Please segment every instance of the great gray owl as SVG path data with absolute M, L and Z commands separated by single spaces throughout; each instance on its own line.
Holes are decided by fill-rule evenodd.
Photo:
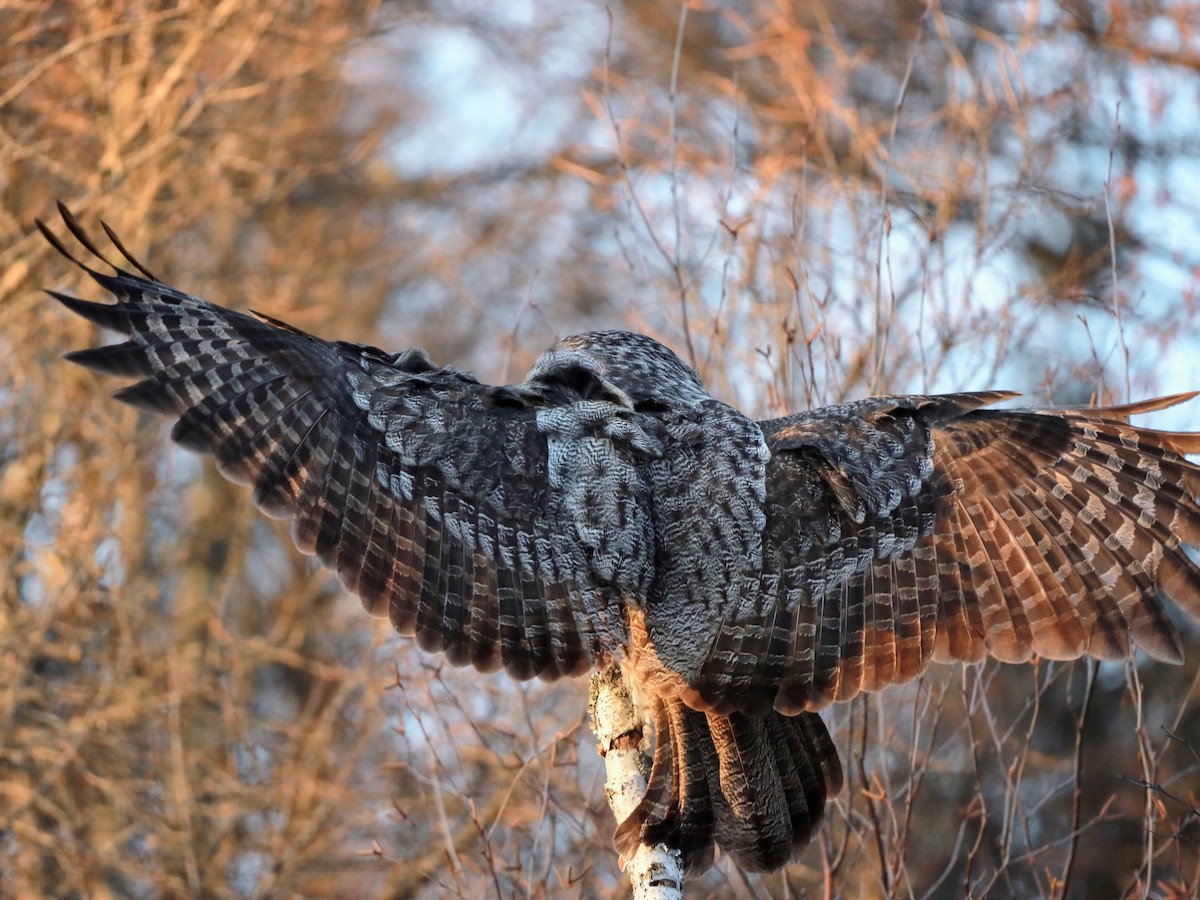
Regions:
M 987 410 L 1004 392 L 878 397 L 758 423 L 709 395 L 696 374 L 669 349 L 643 335 L 612 331 L 570 336 L 547 350 L 521 384 L 493 388 L 456 369 L 437 367 L 420 349 L 391 354 L 367 345 L 324 341 L 267 317 L 216 307 L 159 282 L 106 232 L 137 271 L 87 272 L 118 299 L 112 306 L 53 293 L 70 310 L 130 339 L 68 356 L 97 371 L 141 379 L 115 396 L 139 407 L 179 417 L 171 436 L 183 445 L 213 454 L 222 474 L 253 486 L 254 501 L 269 515 L 292 518 L 295 543 L 327 564 L 370 611 L 456 664 L 552 680 L 616 660 L 653 715 L 655 750 L 646 798 L 616 832 L 622 850 L 643 839 L 676 845 L 692 870 L 708 865 L 715 843 L 749 870 L 777 869 L 804 849 L 841 781 L 840 764 L 818 708 L 919 676 L 933 660 L 1122 658 L 1138 646 L 1157 659 L 1180 661 L 1180 641 L 1160 599 L 1165 594 L 1200 618 L 1200 572 L 1182 547 L 1200 543 L 1200 469 L 1182 457 L 1200 450 L 1200 435 L 1145 430 L 1127 425 L 1128 415 L 1163 408 L 1181 397 L 1105 409 Z M 66 226 L 91 253 L 103 258 L 64 207 Z M 75 259 L 39 221 L 47 240 Z

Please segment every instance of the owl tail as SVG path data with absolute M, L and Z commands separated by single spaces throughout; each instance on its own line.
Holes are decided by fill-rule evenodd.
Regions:
M 695 711 L 678 700 L 654 700 L 655 752 L 646 795 L 634 812 L 618 826 L 614 839 L 622 856 L 631 854 L 640 842 L 663 843 L 679 849 L 688 872 L 701 872 L 711 864 L 715 843 L 746 871 L 776 870 L 801 854 L 820 825 L 827 799 L 841 789 L 842 773 L 836 750 L 820 717 L 812 712 L 787 717 L 776 712 L 757 718 L 738 713 L 729 716 Z

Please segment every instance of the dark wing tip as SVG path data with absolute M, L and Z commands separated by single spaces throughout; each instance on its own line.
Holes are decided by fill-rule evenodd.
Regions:
M 152 281 L 161 283 L 159 279 L 128 251 L 114 230 L 105 222 L 101 220 L 100 224 L 111 242 L 126 260 L 148 279 Z
M 56 204 L 63 221 L 71 235 L 94 257 L 105 263 L 120 277 L 137 279 L 137 277 L 113 263 L 98 247 L 66 204 L 60 200 Z M 94 279 L 107 289 L 112 290 L 111 277 L 96 270 L 82 261 L 66 247 L 62 240 L 40 219 L 35 219 L 35 225 L 49 243 L 61 254 L 85 271 Z M 131 264 L 147 279 L 155 283 L 162 283 L 129 252 L 114 231 L 105 222 L 100 223 L 112 243 L 125 259 Z
M 121 333 L 130 334 L 129 315 L 120 303 L 113 304 L 85 301 L 57 291 L 47 290 L 46 293 L 64 305 L 72 312 L 100 326 Z
M 94 276 L 98 273 L 75 256 L 49 227 L 40 219 L 35 219 L 36 226 L 50 245 L 58 252 L 73 263 Z
M 56 202 L 58 209 L 66 227 L 80 244 L 94 256 L 104 262 L 116 271 L 120 271 L 119 267 L 115 266 L 96 246 L 78 220 L 66 205 L 61 200 Z

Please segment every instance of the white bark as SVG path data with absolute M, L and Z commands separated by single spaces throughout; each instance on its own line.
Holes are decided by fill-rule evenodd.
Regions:
M 614 664 L 592 676 L 590 683 L 590 709 L 593 730 L 598 738 L 598 750 L 606 765 L 606 796 L 618 824 L 630 815 L 645 794 L 652 759 L 646 752 L 645 724 L 617 665 Z M 680 852 L 662 843 L 654 846 L 640 844 L 632 857 L 622 857 L 619 864 L 631 879 L 633 900 L 682 900 L 683 876 Z

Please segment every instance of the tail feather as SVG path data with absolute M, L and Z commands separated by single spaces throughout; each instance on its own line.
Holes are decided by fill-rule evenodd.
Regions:
M 788 717 L 774 712 L 762 717 L 697 712 L 678 700 L 653 699 L 655 752 L 646 795 L 632 814 L 619 825 L 613 840 L 623 855 L 631 854 L 640 842 L 663 843 L 680 850 L 687 871 L 702 871 L 710 865 L 716 845 L 746 871 L 771 871 L 800 856 L 819 827 L 827 800 L 841 788 L 842 774 L 836 751 L 821 718 L 813 712 Z

